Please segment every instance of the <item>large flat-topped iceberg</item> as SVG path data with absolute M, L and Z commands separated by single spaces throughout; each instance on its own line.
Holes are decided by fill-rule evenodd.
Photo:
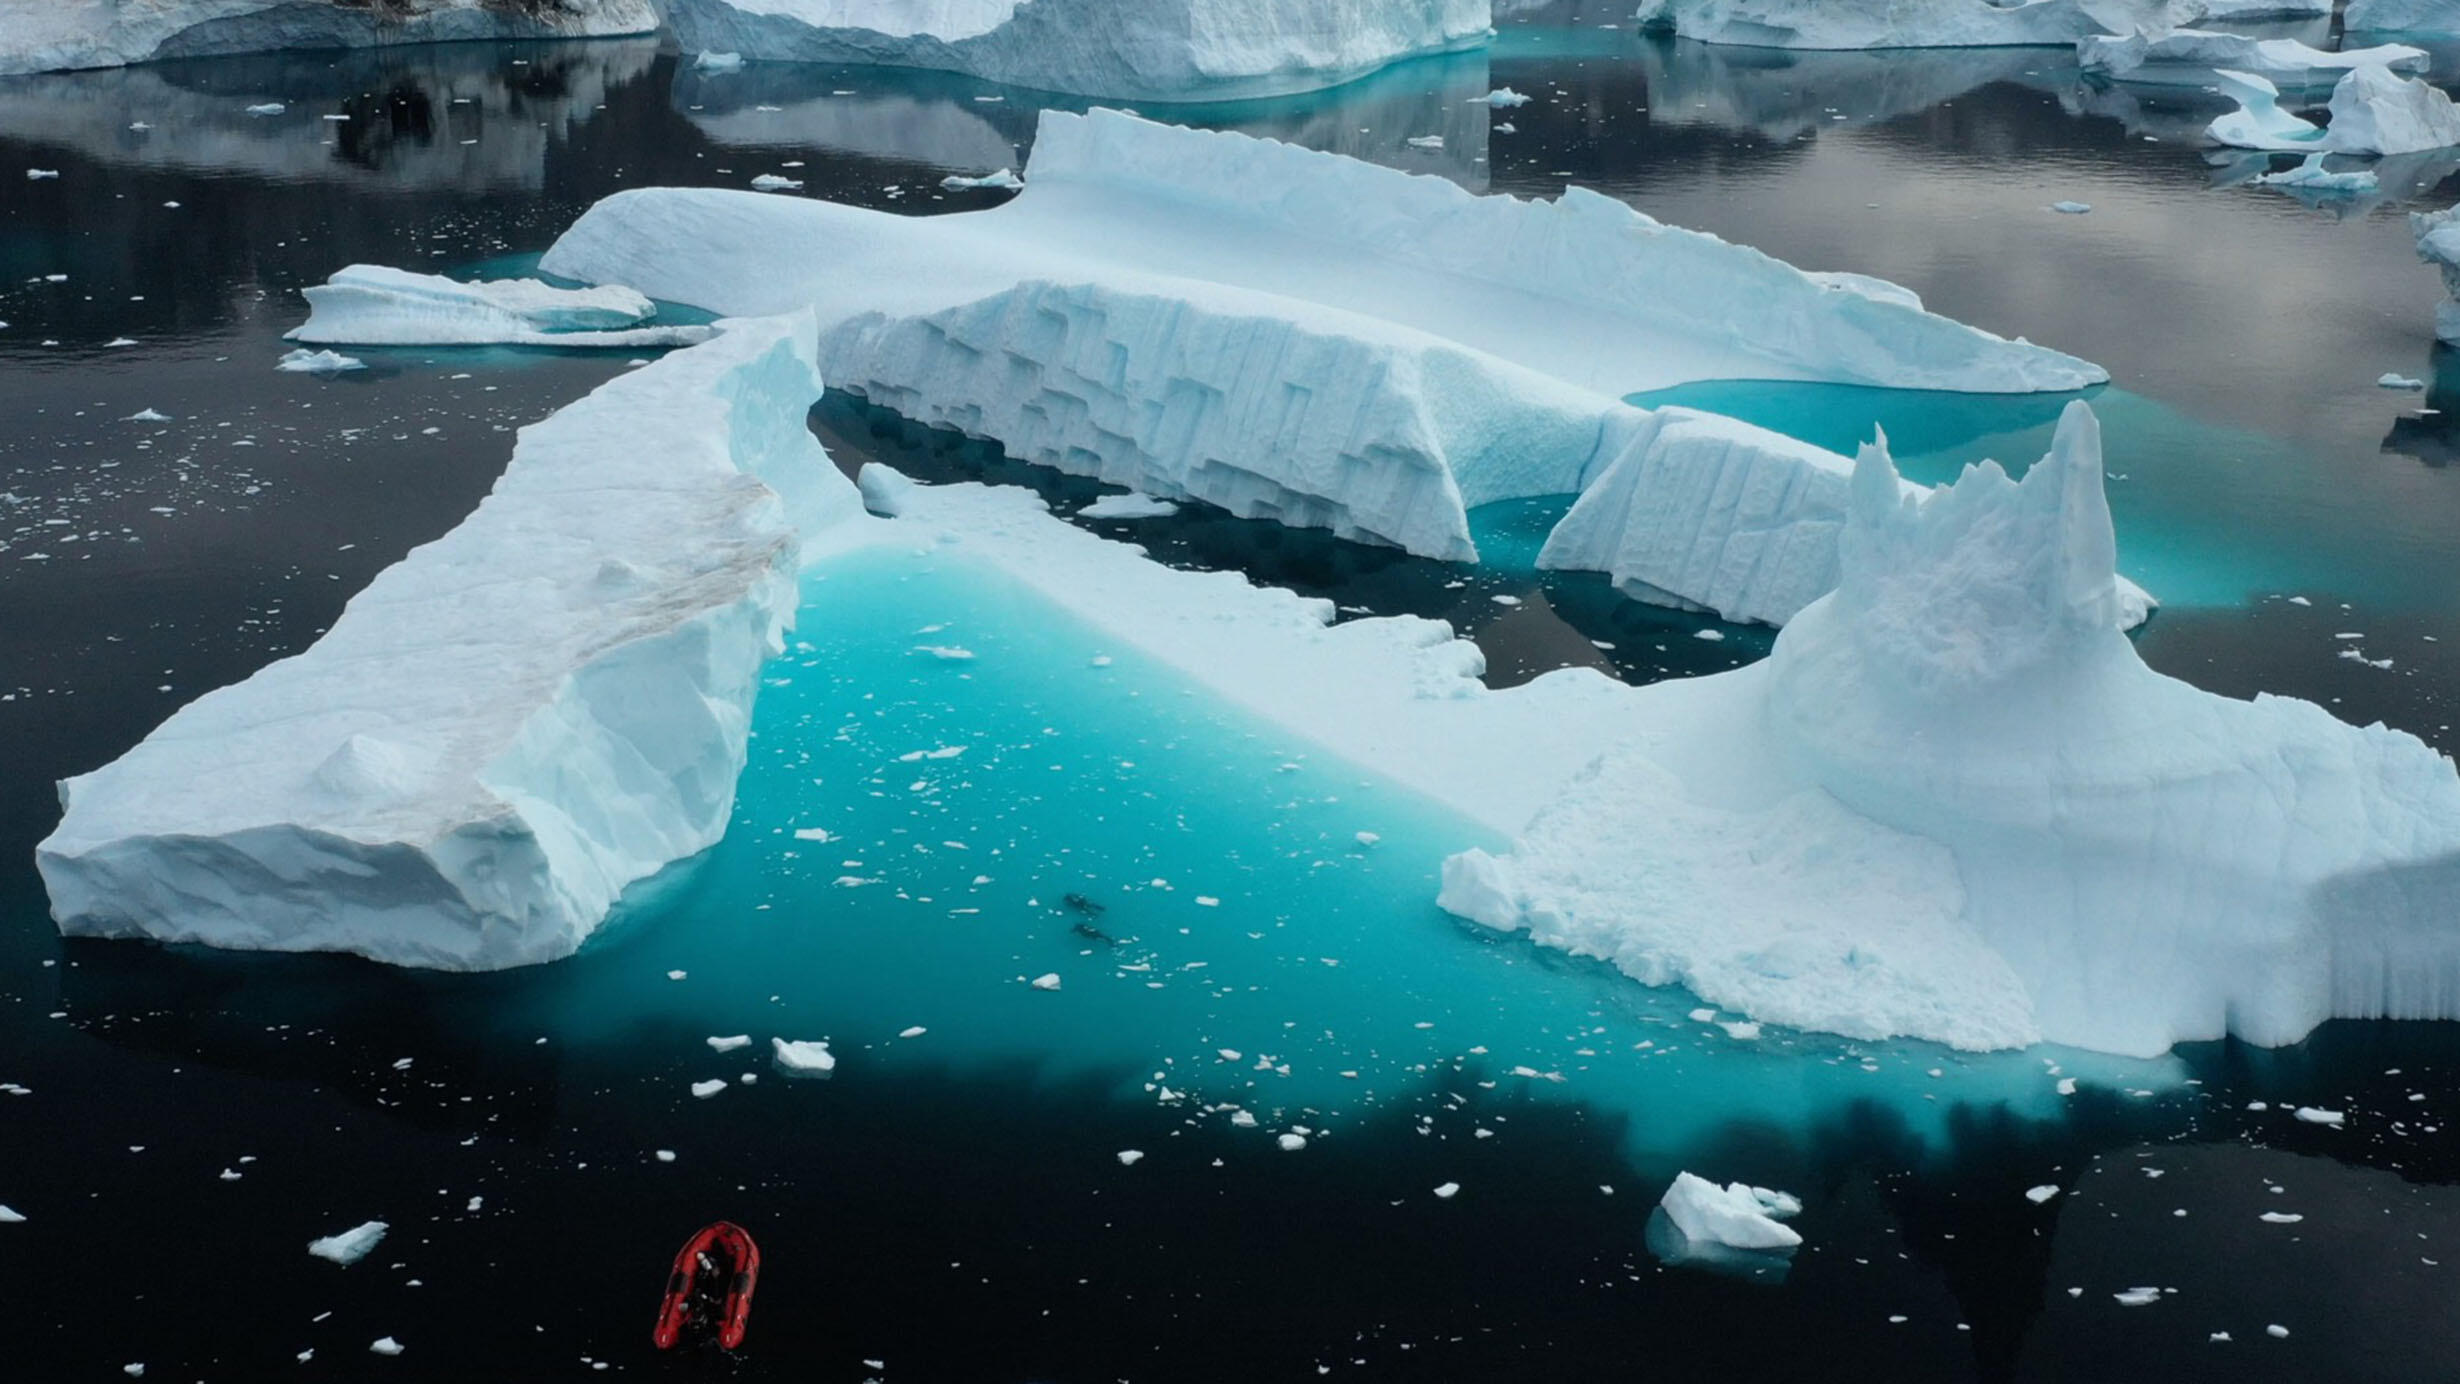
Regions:
M 0 74 L 121 66 L 162 59 L 294 49 L 344 48 L 453 40 L 590 37 L 649 33 L 660 26 L 652 0 L 559 0 L 551 5 L 528 0 L 387 0 L 381 6 L 347 0 L 14 0 L 0 9 Z
M 470 345 L 491 344 L 632 348 L 688 345 L 708 339 L 712 329 L 698 325 L 648 325 L 656 306 L 637 292 L 615 285 L 566 290 L 533 280 L 467 282 L 373 265 L 352 265 L 334 273 L 328 283 L 301 291 L 311 306 L 311 318 L 284 338 L 315 344 L 382 345 Z
M 1649 982 L 1678 981 L 1757 1018 L 1869 1037 L 1903 1034 L 1979 1049 L 2047 1040 L 2135 1055 L 2231 1033 L 2264 1045 L 2294 1041 L 2327 1017 L 2460 1017 L 2460 781 L 2450 761 L 2403 732 L 2347 726 L 2305 701 L 2223 699 L 2150 671 L 2115 627 L 2119 598 L 2096 422 L 2081 404 L 2070 406 L 2051 454 L 2016 483 L 1988 464 L 1924 499 L 1908 498 L 1883 446 L 1867 447 L 1854 473 L 1840 587 L 1790 622 L 1766 663 L 1715 678 L 1641 689 L 1631 731 L 1532 822 L 1511 854 L 1466 853 L 1447 863 L 1443 903 L 1458 914 L 1608 960 Z
M 1667 30 L 1687 39 L 1736 46 L 1830 50 L 1945 47 L 2068 46 L 2088 36 L 2117 34 L 2190 22 L 2206 13 L 2202 0 L 1906 0 L 1870 4 L 1854 0 L 1642 0 L 1638 15 L 1642 26 Z
M 802 537 L 860 512 L 857 499 L 801 422 L 818 389 L 806 319 L 739 324 L 718 339 L 628 374 L 522 433 L 505 476 L 466 522 L 382 573 L 312 648 L 187 705 L 117 762 L 62 784 L 65 818 L 36 854 L 63 932 L 263 949 L 344 951 L 404 964 L 472 970 L 548 960 L 574 951 L 628 884 L 717 840 L 731 809 L 760 668 L 794 618 Z
M 1751 249 L 1655 221 L 1618 201 L 1576 187 L 1554 202 L 1474 195 L 1450 183 L 1243 135 L 1195 131 L 1101 111 L 1044 114 L 1020 196 L 992 210 L 930 218 L 903 217 L 819 201 L 702 190 L 642 188 L 600 201 L 547 252 L 545 271 L 584 282 L 626 284 L 659 298 L 744 316 L 815 306 L 824 326 L 867 313 L 916 316 L 991 297 L 1029 281 L 1101 283 L 1133 273 L 1247 288 L 1397 323 L 1590 390 L 1616 395 L 1712 378 L 1813 380 L 1972 392 L 2066 391 L 2107 381 L 2099 367 L 2052 350 L 2008 340 L 1924 311 L 1901 291 L 1812 276 Z
M 1414 55 L 1482 46 L 1492 34 L 1489 0 L 665 0 L 671 26 L 684 51 L 814 63 L 887 65 L 947 70 L 1029 88 L 1141 100 L 1246 98 L 1318 90 Z

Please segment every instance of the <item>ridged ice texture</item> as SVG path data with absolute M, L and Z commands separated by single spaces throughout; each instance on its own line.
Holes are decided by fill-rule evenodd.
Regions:
M 2420 48 L 2393 44 L 2333 51 L 2322 50 L 2289 38 L 2262 39 L 2225 32 L 2182 29 L 2085 38 L 2077 44 L 2078 63 L 2085 71 L 2128 82 L 2205 85 L 2216 68 L 2254 74 L 2286 87 L 2331 86 L 2347 73 L 2370 65 L 2402 72 L 2425 72 L 2431 56 Z
M 1668 29 L 1684 38 L 1737 46 L 1831 50 L 1946 47 L 2068 46 L 2090 35 L 2124 34 L 2141 27 L 2186 23 L 2205 13 L 2196 0 L 1926 0 L 1689 0 L 1641 0 L 1638 17 L 1643 26 Z
M 286 339 L 318 344 L 383 345 L 459 345 L 500 344 L 638 348 L 691 344 L 708 339 L 712 331 L 703 325 L 647 326 L 656 309 L 648 298 L 619 285 L 567 290 L 532 280 L 469 282 L 362 263 L 335 272 L 327 284 L 302 290 L 312 310 L 309 321 L 285 334 Z
M 1684 721 L 1650 712 L 1500 858 L 1473 851 L 1446 864 L 1444 904 L 1454 912 L 1608 959 L 1646 980 L 1676 980 L 1757 1017 L 1858 1035 L 1908 1034 L 1973 1048 L 2049 1040 L 2132 1055 L 2231 1033 L 2266 1046 L 2295 1040 L 2329 1017 L 2460 1018 L 2460 781 L 2450 761 L 2405 732 L 2349 726 L 2301 700 L 2220 698 L 2149 670 L 2116 627 L 2120 603 L 2095 419 L 2071 405 L 2050 455 L 2017 483 L 1989 463 L 1925 498 L 1908 497 L 1883 446 L 1866 447 L 1854 473 L 1838 590 L 1792 620 L 1765 664 L 1711 681 L 1719 708 Z
M 862 317 L 821 335 L 821 367 L 831 383 L 918 420 L 999 441 L 1012 456 L 1157 496 L 1207 501 L 1240 516 L 1315 528 L 1444 560 L 1475 561 L 1465 508 L 1497 499 L 1578 490 L 1629 407 L 1426 335 L 1365 318 L 1261 295 L 1181 282 L 1160 293 L 1113 286 L 1035 282 L 975 303 L 917 318 Z
M 2460 6 L 2454 6 L 2447 0 L 2350 0 L 2343 20 L 2350 31 L 2371 30 L 2446 35 L 2460 34 Z
M 686 52 L 732 52 L 751 59 L 892 65 L 960 72 L 1023 87 L 1132 99 L 1257 97 L 1321 89 L 1413 55 L 1483 46 L 1492 30 L 1489 0 L 664 0 L 672 29 Z
M 854 494 L 801 423 L 820 386 L 808 346 L 808 318 L 738 324 L 718 339 L 621 377 L 521 434 L 505 476 L 465 523 L 381 573 L 310 649 L 187 705 L 114 764 L 62 783 L 64 819 L 36 854 L 62 932 L 290 951 L 342 951 L 408 965 L 478 970 L 549 960 L 574 951 L 629 883 L 717 841 L 729 816 L 760 669 L 794 618 L 801 537 L 860 513 Z
M 1837 584 L 1839 535 L 1845 524 L 1851 463 L 1840 455 L 1721 416 L 1673 408 L 1631 412 L 1593 481 L 1553 530 L 1538 559 L 1540 569 L 1604 571 L 1625 595 L 1651 603 L 1713 611 L 1726 620 L 1782 625 Z M 2133 628 L 2148 618 L 2155 601 L 2141 588 L 2121 578 L 2120 627 Z M 1907 494 L 1925 494 L 1925 488 L 1906 483 Z
M 2445 342 L 2460 345 L 2460 207 L 2432 213 L 2413 213 L 2410 219 L 2420 258 L 2436 266 L 2441 273 L 2447 297 L 2437 308 L 2437 335 Z
M 2424 79 L 2401 77 L 2385 67 L 2356 68 L 2340 78 L 2330 100 L 2332 123 L 2325 129 L 2281 109 L 2273 83 L 2257 75 L 2223 70 L 2212 74 L 2218 87 L 2238 101 L 2240 108 L 2214 121 L 2209 132 L 2214 141 L 2231 146 L 2277 151 L 2317 151 L 2358 155 L 2397 155 L 2460 145 L 2460 105 Z
M 337 48 L 476 39 L 588 37 L 648 33 L 660 26 L 653 0 L 562 0 L 558 11 L 541 15 L 536 7 L 497 0 L 391 0 L 385 12 L 332 0 L 13 0 L 0 8 L 0 74 L 108 67 L 172 58 L 297 49 Z
M 1044 113 L 1027 176 L 1036 189 L 1086 182 L 1134 188 L 1139 195 L 1222 208 L 1225 216 L 1263 222 L 1314 238 L 1353 243 L 1380 261 L 1510 285 L 1562 300 L 1618 308 L 1687 336 L 1724 344 L 1823 380 L 1981 392 L 2065 391 L 2107 381 L 2106 371 L 2069 355 L 2004 339 L 1923 310 L 1896 286 L 1824 280 L 1748 247 L 1657 221 L 1613 198 L 1574 186 L 1553 202 L 1475 195 L 1446 180 L 1406 174 L 1270 140 L 1168 127 L 1107 110 L 1079 115 Z

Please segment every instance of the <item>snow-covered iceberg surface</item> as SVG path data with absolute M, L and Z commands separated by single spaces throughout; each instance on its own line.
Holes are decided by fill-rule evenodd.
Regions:
M 336 272 L 327 284 L 302 290 L 312 309 L 309 321 L 285 334 L 286 338 L 314 344 L 383 345 L 475 345 L 488 344 L 641 348 L 694 344 L 709 339 L 713 329 L 698 325 L 646 326 L 656 307 L 636 291 L 616 286 L 564 290 L 533 280 L 467 282 L 373 265 L 353 265 Z
M 2078 63 L 2087 73 L 2128 82 L 2204 85 L 2217 68 L 2262 76 L 2278 85 L 2294 88 L 2331 86 L 2349 72 L 2371 66 L 2412 73 L 2426 72 L 2432 59 L 2423 49 L 2397 44 L 2342 50 L 2322 50 L 2292 39 L 2262 39 L 2222 32 L 2182 29 L 2085 38 L 2077 44 Z
M 2329 104 L 2333 119 L 2327 130 L 2282 109 L 2274 85 L 2257 75 L 2227 71 L 2212 74 L 2220 88 L 2239 102 L 2239 109 L 2213 121 L 2210 137 L 2224 145 L 2273 151 L 2311 151 L 2372 156 L 2410 154 L 2460 145 L 2460 107 L 2437 87 L 2417 78 L 2404 78 L 2380 66 L 2353 69 L 2336 84 Z
M 385 0 L 380 5 L 361 0 L 14 0 L 0 8 L 0 74 L 111 67 L 163 59 L 293 49 L 345 48 L 454 40 L 590 37 L 649 33 L 660 26 L 653 0 Z
M 2449 761 L 2404 732 L 2349 726 L 2300 700 L 2220 698 L 2150 671 L 2116 628 L 2119 598 L 2095 418 L 2078 403 L 2064 417 L 2052 452 L 2018 483 L 1988 464 L 1921 500 L 1908 497 L 1882 444 L 1866 448 L 1853 475 L 1839 588 L 1790 622 L 1765 663 L 1718 677 L 1640 689 L 1628 732 L 1536 817 L 1505 856 L 1472 850 L 1447 862 L 1442 903 L 1454 913 L 1604 959 L 1651 983 L 1675 981 L 1755 1018 L 1867 1037 L 1909 1035 L 1977 1049 L 2048 1040 L 2133 1055 L 2230 1033 L 2264 1045 L 2293 1041 L 2330 1016 L 2460 1017 L 2460 780 Z
M 2460 346 L 2460 207 L 2439 212 L 2411 214 L 2411 225 L 2421 259 L 2440 269 L 2447 295 L 2447 300 L 2438 305 L 2436 323 L 2438 338 L 2447 343 Z
M 715 842 L 728 820 L 760 668 L 794 618 L 803 537 L 860 512 L 855 495 L 802 424 L 820 385 L 809 350 L 809 318 L 735 324 L 717 339 L 621 377 L 521 434 L 505 476 L 465 523 L 380 574 L 312 648 L 187 705 L 117 762 L 62 784 L 64 819 L 36 852 L 57 921 L 66 934 L 160 939 L 256 949 L 345 951 L 402 964 L 474 970 L 543 961 L 573 952 L 627 884 Z
M 1753 1251 L 1791 1250 L 1802 1243 L 1801 1235 L 1781 1221 L 1801 1212 L 1802 1203 L 1789 1194 L 1736 1182 L 1723 1187 L 1686 1171 L 1678 1173 L 1661 1201 L 1661 1207 L 1687 1240 L 1697 1244 Z
M 1754 250 L 1656 221 L 1609 197 L 1574 187 L 1554 202 L 1474 195 L 1451 183 L 1271 141 L 1162 125 L 1113 111 L 1043 114 L 1021 194 L 996 208 L 950 216 L 910 218 L 819 201 L 700 189 L 636 189 L 600 201 L 558 240 L 542 263 L 548 273 L 585 282 L 626 284 L 659 298 L 744 316 L 816 305 L 824 328 L 865 313 L 918 316 L 1005 293 L 1029 281 L 1100 284 L 1136 275 L 1142 292 L 1168 277 L 1249 289 L 1393 322 L 1609 396 L 1712 378 L 1798 379 L 1970 392 L 2064 391 L 2107 381 L 2106 371 L 2057 351 L 2005 339 L 1922 310 L 1903 290 L 1807 274 Z
M 1830 50 L 1946 47 L 2069 46 L 2088 36 L 2130 33 L 2141 27 L 2189 22 L 2205 13 L 2199 0 L 1895 0 L 1882 4 L 1843 0 L 1642 0 L 1637 18 L 1646 27 L 1670 31 L 1683 38 L 1734 46 Z
M 1127 99 L 1219 99 L 1275 95 L 1327 88 L 1412 55 L 1482 46 L 1491 34 L 1490 0 L 931 0 L 665 0 L 671 27 L 686 52 L 724 52 L 748 58 L 836 64 L 876 64 L 956 71 L 1017 86 Z
M 2343 20 L 2349 31 L 2386 31 L 2460 36 L 2460 6 L 2455 6 L 2448 0 L 2350 0 Z

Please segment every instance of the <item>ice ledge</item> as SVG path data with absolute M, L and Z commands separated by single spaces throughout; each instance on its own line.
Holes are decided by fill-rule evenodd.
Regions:
M 64 819 L 36 853 L 62 932 L 264 949 L 342 951 L 409 965 L 478 970 L 548 960 L 574 951 L 629 883 L 717 841 L 731 809 L 760 668 L 794 618 L 802 537 L 860 512 L 856 496 L 800 422 L 819 389 L 808 316 L 729 324 L 722 337 L 619 378 L 521 434 L 503 479 L 465 523 L 380 574 L 312 648 L 186 706 L 117 762 L 62 784 Z

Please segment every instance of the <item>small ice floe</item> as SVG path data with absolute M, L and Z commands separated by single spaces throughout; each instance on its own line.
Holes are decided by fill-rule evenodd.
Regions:
M 915 647 L 915 651 L 945 661 L 971 661 L 977 656 L 970 650 L 959 646 L 926 645 Z
M 2389 390 L 2404 391 L 2422 391 L 2427 387 L 2424 380 L 2387 372 L 2379 377 L 2376 383 L 2378 387 Z
M 116 349 L 137 346 L 138 340 L 122 336 L 103 343 L 106 349 Z
M 2089 214 L 2094 209 L 2090 204 L 2078 201 L 2063 200 L 2050 204 L 2048 209 L 2056 213 L 2067 215 L 2078 215 Z
M 2277 1339 L 2286 1339 L 2290 1334 L 2289 1329 L 2279 1324 L 2270 1324 L 2265 1328 L 2268 1335 Z
M 688 978 L 688 972 L 681 969 L 672 969 L 666 972 L 666 978 L 671 981 L 679 982 Z
M 824 828 L 798 828 L 792 833 L 795 839 L 804 841 L 826 843 L 836 839 L 835 834 Z
M 2031 1187 L 2024 1194 L 2028 1201 L 2038 1205 L 2047 1202 L 2058 1195 L 2062 1189 L 2053 1183 Z
M 1354 833 L 1354 840 L 1361 846 L 1373 846 L 1379 843 L 1381 839 L 1380 834 L 1372 831 L 1362 830 Z
M 690 1087 L 691 1094 L 698 1099 L 708 1099 L 726 1089 L 728 1083 L 722 1079 L 710 1079 L 693 1082 Z
M 897 1036 L 902 1039 L 912 1039 L 920 1037 L 926 1034 L 928 1030 L 925 1026 L 915 1025 L 900 1031 Z
M 27 1219 L 24 1215 L 5 1205 L 0 1203 L 0 1224 L 11 1224 L 24 1223 Z
M 1660 1203 L 1676 1229 L 1692 1243 L 1755 1251 L 1792 1249 L 1803 1242 L 1799 1233 L 1780 1222 L 1800 1212 L 1802 1204 L 1789 1194 L 1736 1182 L 1723 1187 L 1687 1172 L 1679 1172 Z
M 397 1356 L 403 1353 L 405 1347 L 393 1337 L 384 1336 L 371 1343 L 370 1349 L 372 1353 L 387 1356 Z
M 1121 494 L 1104 496 L 1078 510 L 1079 517 L 1099 519 L 1134 519 L 1168 517 L 1177 513 L 1179 507 L 1175 502 L 1154 497 L 1138 491 L 1129 491 Z
M 1130 1149 L 1119 1151 L 1116 1156 L 1120 1164 L 1124 1166 L 1133 1166 L 1144 1157 L 1143 1151 Z
M 1528 104 L 1532 98 L 1506 87 L 1491 90 L 1485 97 L 1471 99 L 1470 104 L 1483 104 L 1493 109 L 1515 108 Z
M 1708 642 L 1723 642 L 1727 637 L 1724 632 L 1714 629 L 1702 629 L 1694 632 L 1693 638 Z
M 2314 1107 L 2298 1107 L 2294 1112 L 2295 1119 L 2303 1122 L 2333 1127 L 2341 1127 L 2345 1122 L 2345 1112 L 2330 1110 Z
M 281 371 L 293 373 L 334 374 L 366 368 L 363 361 L 328 349 L 311 350 L 296 347 L 279 358 L 276 368 Z
M 121 421 L 146 422 L 164 422 L 173 421 L 171 416 L 159 412 L 151 407 L 147 407 L 134 414 L 128 416 Z
M 28 168 L 26 172 L 26 178 L 30 181 L 58 179 L 60 175 L 57 170 L 51 170 Z
M 740 52 L 701 52 L 695 56 L 694 67 L 698 70 L 712 72 L 733 72 L 742 69 L 745 60 Z
M 1439 1199 L 1449 1200 L 1456 1196 L 1462 1186 L 1457 1182 L 1447 1182 L 1433 1188 L 1433 1195 Z
M 370 1221 L 338 1234 L 316 1239 L 309 1243 L 308 1252 L 312 1255 L 345 1266 L 357 1263 L 374 1249 L 389 1231 L 389 1224 L 382 1221 Z
M 1289 1152 L 1301 1151 L 1307 1147 L 1309 1141 L 1305 1135 L 1292 1132 L 1277 1135 L 1276 1143 L 1281 1150 Z
M 1060 990 L 1062 982 L 1059 973 L 1047 973 L 1031 980 L 1031 987 L 1037 990 L 1053 992 Z
M 734 1035 L 730 1036 L 710 1036 L 704 1040 L 713 1051 L 720 1053 L 730 1052 L 749 1046 L 752 1040 L 749 1035 Z
M 1444 148 L 1444 138 L 1439 135 L 1429 135 L 1408 138 L 1405 142 L 1409 147 L 1432 151 L 1438 151 Z
M 2260 1214 L 2259 1220 L 2268 1224 L 2284 1225 L 2301 1223 L 2304 1218 L 2300 1213 L 2266 1212 Z
M 1689 1012 L 1687 1017 L 1694 1022 L 1705 1023 L 1714 1022 L 1717 1014 L 1716 1009 L 1703 1007 L 1695 1009 Z
M 1750 1021 L 1726 1021 L 1719 1024 L 1729 1037 L 1738 1041 L 1757 1040 L 1761 1035 L 1761 1024 Z
M 2291 169 L 2258 175 L 2255 182 L 2261 185 L 2297 189 L 2313 194 L 2352 196 L 2373 194 L 2381 190 L 2377 173 L 2370 169 L 2334 171 L 2324 167 L 2325 153 L 2312 153 Z
M 2071 1096 L 2075 1094 L 2077 1089 L 2076 1079 L 2071 1077 L 2060 1078 L 2056 1086 L 2057 1095 L 2066 1096 Z
M 951 175 L 940 180 L 942 188 L 950 191 L 980 189 L 1019 190 L 1025 185 L 1012 169 L 1004 167 L 992 173 L 978 176 Z
M 2136 1307 L 2148 1305 L 2158 1302 L 2163 1295 L 2162 1289 L 2156 1287 L 2138 1286 L 2112 1295 L 2121 1306 Z
M 265 117 L 282 115 L 287 110 L 286 103 L 275 101 L 248 105 L 244 111 L 251 116 Z
M 1509 122 L 1502 122 L 1493 126 L 1490 133 L 1495 134 L 1512 134 L 1517 133 L 1516 126 Z
M 755 176 L 751 181 L 751 185 L 755 190 L 774 191 L 801 190 L 804 186 L 803 181 L 785 177 L 780 174 L 763 174 Z
M 672 1163 L 676 1161 L 677 1154 L 672 1150 L 660 1149 L 654 1151 L 654 1158 L 661 1163 Z
M 2208 1333 L 2208 1343 L 2231 1343 L 2233 1339 L 2231 1333 L 2224 1331 Z
M 133 1362 L 123 1366 L 123 1372 L 132 1377 L 142 1377 L 147 1369 L 143 1362 Z

